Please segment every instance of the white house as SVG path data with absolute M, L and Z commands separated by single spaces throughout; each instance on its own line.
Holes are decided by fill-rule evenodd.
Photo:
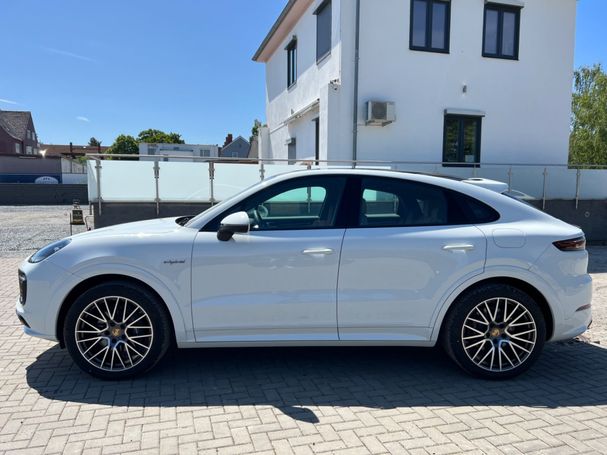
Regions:
M 161 156 L 165 155 L 179 158 L 168 158 L 165 160 L 176 161 L 193 161 L 193 158 L 219 158 L 219 147 L 216 145 L 203 145 L 181 144 L 159 144 L 139 143 L 139 151 L 140 159 L 143 161 L 147 160 L 146 156 Z
M 384 160 L 425 162 L 567 164 L 575 33 L 576 0 L 290 0 L 252 59 L 266 64 L 267 124 L 260 136 L 261 158 L 341 160 Z

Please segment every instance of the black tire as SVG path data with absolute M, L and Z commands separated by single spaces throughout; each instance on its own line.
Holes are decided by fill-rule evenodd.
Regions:
M 172 335 L 171 322 L 163 303 L 153 294 L 144 288 L 133 283 L 118 281 L 112 281 L 95 286 L 85 292 L 76 299 L 67 312 L 63 334 L 65 345 L 74 362 L 85 372 L 95 377 L 106 380 L 119 380 L 131 378 L 145 373 L 154 367 L 165 355 L 172 342 Z M 152 328 L 149 333 L 154 334 L 150 342 L 147 338 L 139 341 L 149 342 L 149 349 L 143 357 L 129 366 L 127 359 L 125 369 L 114 371 L 100 368 L 87 360 L 79 348 L 76 336 L 76 326 L 83 311 L 92 303 L 109 296 L 115 296 L 135 302 L 147 315 Z M 125 329 L 123 339 L 128 333 Z M 104 338 L 100 343 L 107 343 Z M 135 308 L 131 306 L 128 310 Z
M 544 316 L 537 302 L 525 292 L 513 286 L 502 284 L 488 284 L 472 290 L 459 297 L 448 312 L 443 326 L 442 343 L 445 350 L 458 366 L 470 374 L 482 378 L 495 380 L 508 379 L 518 376 L 528 370 L 538 358 L 544 347 L 546 336 L 546 325 Z M 480 303 L 489 302 L 489 308 L 499 298 L 504 306 L 504 299 L 509 299 L 511 311 L 513 303 L 519 303 L 528 313 L 524 314 L 524 321 L 533 321 L 535 325 L 535 332 L 524 336 L 533 337 L 534 345 L 530 349 L 531 341 L 526 342 L 510 339 L 518 344 L 528 349 L 529 353 L 518 350 L 521 355 L 520 364 L 516 360 L 513 347 L 506 341 L 501 344 L 499 340 L 510 338 L 507 331 L 495 337 L 477 335 L 478 331 L 483 332 L 483 324 L 476 325 L 476 329 L 473 333 L 469 328 L 464 329 L 465 322 L 469 325 L 471 316 L 478 320 L 482 318 L 484 323 L 488 318 L 489 310 L 484 314 L 479 314 L 475 309 Z M 485 364 L 489 362 L 489 356 L 482 366 L 477 365 L 484 354 L 488 356 L 492 347 L 499 351 L 502 345 L 503 349 L 498 353 L 504 365 L 504 371 L 496 371 L 498 364 L 492 369 Z M 496 334 L 495 330 L 503 331 L 505 323 L 496 328 L 490 320 L 491 325 L 487 325 L 487 334 Z M 477 337 L 477 340 L 464 341 L 464 330 L 471 337 Z M 478 349 L 483 349 L 478 356 L 474 357 L 478 346 L 471 347 L 472 343 L 480 343 Z M 509 351 L 508 359 L 513 358 L 509 365 L 501 352 Z M 514 318 L 506 314 L 506 319 L 512 322 Z M 514 306 L 519 309 L 517 314 L 524 312 L 522 308 Z M 521 331 L 534 327 L 530 324 Z M 501 310 L 498 302 L 496 313 Z M 464 342 L 468 343 L 466 349 Z M 508 330 L 514 330 L 511 326 Z M 475 358 L 476 362 L 471 359 Z

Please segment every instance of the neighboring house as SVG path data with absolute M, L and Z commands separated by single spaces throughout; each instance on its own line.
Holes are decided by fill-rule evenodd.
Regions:
M 48 159 L 53 158 L 60 159 L 61 165 L 62 183 L 86 183 L 86 175 L 87 169 L 86 164 L 83 158 L 89 155 L 102 154 L 106 152 L 109 147 L 105 146 L 91 146 L 87 145 L 83 146 L 71 144 L 64 145 L 58 144 L 40 144 L 40 154 Z
M 245 159 L 249 157 L 249 153 L 251 148 L 251 144 L 245 139 L 241 136 L 239 136 L 235 139 L 231 140 L 230 134 L 230 142 L 223 146 L 220 152 L 220 158 L 238 158 Z
M 216 145 L 202 145 L 180 144 L 157 144 L 139 143 L 139 154 L 142 160 L 147 160 L 146 156 L 161 156 L 166 155 L 167 157 L 162 160 L 166 161 L 193 161 L 193 158 L 217 158 L 219 155 L 219 147 Z M 167 156 L 178 157 L 180 158 L 169 158 Z
M 29 156 L 38 155 L 39 151 L 39 144 L 31 113 L 26 111 L 8 111 L 0 110 L 0 155 L 17 156 L 21 156 L 25 155 Z
M 267 126 L 260 133 L 260 157 L 268 159 L 377 160 L 436 162 L 470 165 L 474 163 L 522 163 L 567 164 L 570 120 L 576 9 L 577 0 L 290 0 L 252 59 L 266 64 Z
M 45 158 L 40 152 L 40 146 L 31 113 L 26 111 L 6 111 L 0 110 L 0 183 L 33 183 L 40 177 L 51 177 L 61 183 L 61 161 L 57 158 Z

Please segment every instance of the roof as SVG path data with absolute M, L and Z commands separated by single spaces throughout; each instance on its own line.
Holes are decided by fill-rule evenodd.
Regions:
M 70 145 L 68 144 L 66 145 L 41 145 L 40 148 L 41 150 L 45 150 L 45 156 L 49 157 L 54 156 L 70 155 L 75 156 L 81 156 L 89 154 L 95 154 L 99 153 L 98 147 L 85 145 L 87 146 L 72 145 L 72 152 L 70 152 Z M 109 147 L 105 146 L 101 146 L 101 153 L 104 153 Z
M 28 126 L 31 119 L 31 112 L 27 111 L 8 111 L 0 110 L 0 127 L 4 129 L 10 136 L 20 141 L 25 139 Z
M 285 7 L 263 41 L 253 57 L 253 61 L 262 62 L 266 62 L 278 47 L 283 40 L 287 37 L 297 22 L 305 12 L 310 5 L 315 1 L 313 0 L 289 0 Z
M 250 142 L 241 136 L 238 136 L 237 138 L 221 149 L 221 156 L 225 156 L 225 152 L 231 149 L 232 148 L 236 147 L 236 144 L 240 143 L 242 145 L 249 147 L 249 149 L 247 149 L 247 156 L 250 149 Z

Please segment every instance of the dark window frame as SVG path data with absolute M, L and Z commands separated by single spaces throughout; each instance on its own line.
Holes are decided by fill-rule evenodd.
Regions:
M 332 0 L 323 0 L 319 5 L 314 11 L 313 14 L 317 17 L 316 24 L 316 63 L 318 64 L 331 54 L 332 38 L 333 27 L 332 20 Z M 320 15 L 329 7 L 329 26 L 328 35 L 329 43 L 328 50 L 321 54 L 319 50 L 320 49 L 319 42 L 320 44 L 321 33 L 320 35 L 321 30 L 319 26 L 319 21 Z
M 347 229 L 348 217 L 351 212 L 348 195 L 350 179 L 347 175 L 334 174 L 332 175 L 314 175 L 295 178 L 280 182 L 263 189 L 253 194 L 245 199 L 226 209 L 206 224 L 200 231 L 203 232 L 217 232 L 222 219 L 231 214 L 243 211 L 248 203 L 257 199 L 270 199 L 267 195 L 272 194 L 277 195 L 288 190 L 303 187 L 302 183 L 305 182 L 305 186 L 321 186 L 318 182 L 329 180 L 343 180 L 343 186 L 337 202 L 338 205 L 334 222 L 332 226 L 326 226 L 304 227 L 280 229 L 260 229 L 250 232 L 254 233 L 261 232 L 300 231 L 327 230 L 336 229 Z
M 522 7 L 520 6 L 502 4 L 489 2 L 485 4 L 483 22 L 482 56 L 486 58 L 492 58 L 517 61 L 519 60 L 521 23 L 521 15 Z M 515 14 L 514 47 L 514 56 L 507 55 L 503 54 L 503 30 L 504 32 L 503 22 L 504 12 Z M 486 52 L 487 26 L 487 13 L 489 10 L 498 12 L 498 19 L 497 42 L 496 53 L 492 53 Z
M 482 146 L 482 132 L 483 116 L 477 115 L 445 114 L 444 118 L 443 133 L 443 167 L 480 167 Z M 475 160 L 473 163 L 468 163 L 463 160 L 463 155 L 464 133 L 465 129 L 461 126 L 465 120 L 474 120 L 478 123 L 476 135 L 477 149 Z M 447 124 L 449 120 L 457 120 L 460 122 L 459 135 L 458 161 L 452 162 L 448 162 L 446 158 L 447 146 Z
M 343 208 L 348 208 L 347 229 L 379 229 L 394 228 L 407 229 L 474 226 L 494 223 L 500 220 L 501 216 L 499 212 L 487 204 L 473 197 L 459 191 L 428 183 L 405 179 L 390 177 L 371 176 L 363 176 L 351 177 L 352 182 L 346 187 L 348 201 L 342 202 Z M 376 226 L 370 225 L 361 225 L 360 220 L 361 200 L 364 193 L 363 179 L 382 180 L 387 181 L 391 184 L 406 184 L 424 186 L 443 191 L 448 204 L 452 204 L 460 210 L 463 217 L 468 219 L 460 223 L 424 224 L 405 225 L 401 224 Z M 491 214 L 490 218 L 486 220 L 473 220 L 475 216 L 470 205 L 466 204 L 476 204 Z
M 451 9 L 451 0 L 418 0 L 426 3 L 425 46 L 417 46 L 413 44 L 414 22 L 414 5 L 416 0 L 410 0 L 410 22 L 409 45 L 409 49 L 415 51 L 431 52 L 436 53 L 449 54 L 450 52 Z M 432 47 L 432 34 L 433 10 L 434 4 L 444 4 L 446 8 L 445 41 L 445 48 L 438 48 Z
M 290 88 L 297 84 L 298 77 L 298 64 L 297 60 L 298 56 L 297 39 L 298 38 L 294 37 L 285 48 L 287 55 L 287 88 Z

